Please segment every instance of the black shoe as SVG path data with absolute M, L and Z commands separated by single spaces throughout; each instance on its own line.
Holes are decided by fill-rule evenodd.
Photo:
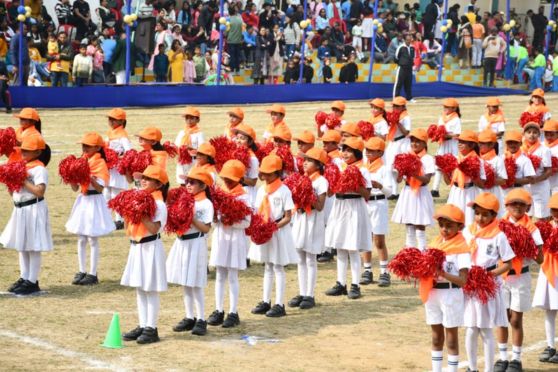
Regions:
M 285 309 L 284 305 L 275 304 L 270 310 L 265 313 L 266 317 L 282 317 L 286 315 Z
M 480 372 L 477 370 L 473 370 L 468 367 L 466 370 L 466 372 Z
M 124 222 L 122 221 L 116 221 L 114 222 L 116 230 L 123 230 L 124 228 Z
M 298 295 L 294 297 L 288 302 L 288 306 L 292 308 L 299 307 L 301 302 L 302 302 L 304 296 Z
M 440 197 L 440 194 L 438 190 L 432 190 L 431 193 L 432 197 L 436 197 L 434 198 Z
M 144 327 L 143 331 L 139 337 L 138 337 L 136 342 L 139 344 L 146 344 L 158 342 L 160 341 L 157 328 L 148 327 Z
M 240 321 L 239 317 L 237 313 L 228 313 L 227 316 L 222 325 L 223 328 L 231 328 L 236 326 L 239 325 Z
M 548 361 L 550 363 L 558 364 L 558 353 L 555 354 L 555 355 L 551 357 Z
M 219 312 L 218 310 L 215 310 L 209 317 L 207 320 L 207 323 L 212 326 L 217 326 L 222 324 L 224 320 L 224 311 Z
M 302 309 L 309 309 L 314 307 L 315 305 L 315 301 L 314 297 L 306 296 L 304 296 L 302 301 L 300 304 L 299 308 Z
M 178 332 L 191 331 L 196 323 L 196 319 L 184 318 L 172 328 L 174 332 Z
M 511 360 L 508 364 L 508 366 L 506 370 L 506 372 L 522 372 L 523 370 L 521 361 L 517 360 Z
M 507 360 L 506 361 L 502 360 L 497 360 L 495 363 L 494 367 L 493 372 L 506 372 L 508 365 L 509 364 Z
M 8 292 L 9 292 L 13 293 L 25 280 L 22 278 L 20 278 L 15 282 L 8 288 Z
M 539 356 L 539 361 L 542 362 L 548 362 L 556 353 L 556 349 L 547 346 L 544 350 Z
M 251 311 L 252 314 L 264 314 L 271 309 L 270 303 L 262 301 L 258 303 Z
M 193 335 L 202 336 L 206 334 L 207 332 L 207 321 L 206 321 L 199 319 L 196 322 L 195 326 L 193 327 L 192 332 Z
M 373 274 L 371 270 L 366 270 L 362 273 L 360 283 L 362 285 L 368 285 L 372 283 L 373 283 Z
M 17 295 L 27 295 L 41 291 L 40 290 L 38 282 L 38 281 L 34 283 L 28 280 L 24 280 L 22 284 L 15 289 L 13 293 Z
M 143 333 L 144 328 L 137 326 L 136 328 L 128 332 L 122 334 L 122 337 L 124 341 L 130 341 L 137 340 L 139 336 Z
M 347 295 L 347 289 L 346 285 L 342 285 L 338 282 L 336 282 L 336 284 L 331 288 L 325 292 L 326 295 L 331 296 L 336 296 Z
M 391 278 L 389 273 L 384 273 L 379 275 L 378 286 L 381 287 L 389 287 L 391 283 Z
M 86 273 L 82 272 L 77 272 L 79 273 L 76 273 L 72 282 L 73 285 L 79 285 L 81 280 L 85 279 Z
M 386 199 L 391 200 L 398 200 L 399 196 L 400 195 L 393 194 L 391 195 Z
M 86 274 L 84 278 L 79 282 L 79 285 L 95 285 L 99 283 L 98 278 L 96 275 L 88 274 Z
M 246 261 L 246 265 L 248 268 L 252 266 L 251 265 L 250 259 L 247 258 Z
M 332 261 L 333 257 L 333 253 L 332 255 L 331 253 L 326 251 L 319 255 L 318 254 L 317 260 L 318 262 L 323 263 Z
M 359 286 L 355 284 L 351 284 L 351 288 L 349 292 L 348 293 L 348 298 L 351 299 L 357 299 L 361 297 L 361 293 L 360 288 Z

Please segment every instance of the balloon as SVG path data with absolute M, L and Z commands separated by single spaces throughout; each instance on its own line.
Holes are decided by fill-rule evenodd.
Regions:
M 226 23 L 227 28 L 228 27 L 230 27 L 230 23 L 228 20 Z
M 547 24 L 547 29 L 548 31 L 552 31 L 553 26 L 549 24 L 548 26 Z
M 453 22 L 451 19 L 447 19 L 447 26 L 450 27 L 452 26 Z
M 131 16 L 130 15 L 126 15 L 123 17 L 123 21 L 128 24 L 132 21 L 131 18 Z
M 31 7 L 27 6 L 24 7 L 25 11 L 26 12 L 32 13 L 30 12 L 32 11 Z
M 134 22 L 135 21 L 139 18 L 138 17 L 137 14 L 131 14 L 131 16 Z
M 221 24 L 220 27 L 220 31 L 224 31 L 223 32 L 226 30 L 227 26 L 225 24 Z
M 25 14 L 20 14 L 17 16 L 17 20 L 21 22 L 24 22 L 26 19 Z
M 25 14 L 26 18 L 27 18 L 31 17 L 31 13 L 30 12 L 26 12 Z
M 226 24 L 227 21 L 225 17 L 220 17 L 219 19 L 219 23 L 222 24 Z
M 378 26 L 377 24 L 373 24 L 372 28 L 375 32 L 376 30 L 377 32 Z
M 511 28 L 515 27 L 516 23 L 516 21 L 512 19 L 509 23 L 510 27 L 513 27 Z
M 447 19 L 445 19 L 441 21 L 441 23 L 443 26 L 447 26 Z
M 378 26 L 378 28 L 377 32 L 380 33 L 384 32 L 383 31 L 383 28 L 381 24 Z
M 19 5 L 21 6 L 18 6 L 17 10 L 18 14 L 24 15 L 26 12 L 26 10 L 24 6 L 23 5 Z
M 373 25 L 378 25 L 379 23 L 378 19 L 374 19 L 373 21 Z
M 509 32 L 511 28 L 509 24 L 504 24 L 503 29 L 505 32 Z
M 440 29 L 442 33 L 446 33 L 448 30 L 447 26 L 441 26 Z

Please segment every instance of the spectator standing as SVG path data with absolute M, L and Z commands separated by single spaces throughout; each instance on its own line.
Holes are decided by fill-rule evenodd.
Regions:
M 242 13 L 242 17 L 243 21 L 247 26 L 251 26 L 256 29 L 259 27 L 259 18 L 256 4 L 246 5 L 246 9 L 244 13 Z
M 7 67 L 4 61 L 0 60 L 0 97 L 4 104 L 6 113 L 8 114 L 12 112 L 11 102 L 11 98 L 10 94 L 8 90 L 8 79 L 9 81 Z
M 243 37 L 242 32 L 243 22 L 241 16 L 237 12 L 236 5 L 229 8 L 230 25 L 230 29 L 227 33 L 227 38 L 226 40 L 228 48 L 228 52 L 230 56 L 230 63 L 231 73 L 239 72 L 240 68 L 240 60 L 242 47 Z
M 101 43 L 101 46 L 104 56 L 103 64 L 104 78 L 107 83 L 112 83 L 114 82 L 112 74 L 113 72 L 111 61 L 112 59 L 113 52 L 116 46 L 116 41 L 112 38 L 110 29 L 104 29 L 103 32 L 104 37 Z
M 167 53 L 169 60 L 169 69 L 170 77 L 169 81 L 175 83 L 182 83 L 184 78 L 183 71 L 184 73 L 184 52 L 178 40 L 174 40 L 171 46 L 171 50 Z
M 271 43 L 268 36 L 268 30 L 264 27 L 260 27 L 259 34 L 256 40 L 256 44 L 255 61 L 251 76 L 254 81 L 254 84 L 264 84 L 265 80 L 269 75 L 269 47 Z
M 73 13 L 75 18 L 76 32 L 76 39 L 81 40 L 94 26 L 91 21 L 91 17 L 89 4 L 84 0 L 75 0 L 73 4 Z
M 468 68 L 470 63 L 470 51 L 472 48 L 472 27 L 468 20 L 467 16 L 461 16 L 461 23 L 458 28 L 457 34 L 459 39 L 458 52 L 458 56 L 459 64 L 460 68 Z
M 527 41 L 527 45 L 533 45 L 534 35 L 535 31 L 533 23 L 532 18 L 534 14 L 532 10 L 528 10 L 524 19 L 524 29 L 526 36 Z
M 187 1 L 183 1 L 182 6 L 182 7 L 178 13 L 177 20 L 176 18 L 176 23 L 181 26 L 181 31 L 184 32 L 185 31 L 187 26 L 192 23 L 192 19 L 190 3 Z
M 93 67 L 92 82 L 95 83 L 103 83 L 105 82 L 103 65 L 104 61 L 104 55 L 98 39 L 94 38 L 91 43 L 87 48 L 87 55 L 91 58 L 93 63 Z
M 155 51 L 151 58 L 150 63 L 147 69 L 153 70 L 154 57 L 158 54 L 159 50 L 159 45 L 163 44 L 165 48 L 165 54 L 169 50 L 172 43 L 172 37 L 170 32 L 162 22 L 157 22 L 155 28 Z
M 116 84 L 122 85 L 126 83 L 126 33 L 120 33 L 120 37 L 115 46 L 111 59 L 112 68 L 115 74 L 116 78 Z M 136 54 L 136 50 L 135 46 L 132 42 L 130 45 L 130 71 L 133 76 L 134 72 L 134 67 L 136 63 L 135 58 Z
M 544 14 L 544 6 L 540 6 L 537 14 L 533 14 L 531 18 L 532 23 L 534 28 L 534 36 L 532 45 L 536 48 L 539 47 L 544 47 L 544 36 L 546 27 L 548 23 L 548 19 Z
M 356 26 L 361 19 L 364 7 L 361 1 L 359 0 L 350 0 L 349 21 L 348 27 L 350 31 L 351 31 L 354 26 Z
M 314 74 L 314 70 L 312 66 L 312 58 L 307 56 L 304 60 L 303 71 L 303 77 L 304 83 L 308 83 L 306 84 L 312 83 L 313 78 Z
M 525 68 L 525 72 L 530 76 L 530 82 L 529 89 L 533 90 L 538 88 L 543 89 L 543 78 L 545 73 L 546 65 L 546 60 L 541 48 L 537 47 L 538 48 L 534 48 L 534 55 L 535 57 L 532 63 L 527 66 L 530 68 Z
M 252 25 L 248 25 L 246 31 L 243 32 L 243 37 L 244 41 L 243 48 L 244 56 L 243 58 L 245 65 L 247 68 L 252 66 L 254 62 L 255 49 L 256 45 L 257 32 Z
M 457 31 L 459 23 L 460 23 L 459 18 L 459 14 L 460 4 L 455 4 L 449 9 L 447 18 L 452 20 L 452 24 L 448 31 L 448 40 L 447 49 L 453 57 L 457 56 L 458 52 L 458 44 Z M 424 35 L 428 38 L 428 33 Z
M 284 30 L 285 53 L 285 57 L 288 59 L 292 57 L 298 45 L 300 45 L 301 39 L 301 31 L 299 25 L 295 22 L 294 18 L 286 17 L 286 24 Z
M 196 73 L 195 83 L 196 82 L 200 82 L 204 81 L 208 72 L 210 68 L 206 62 L 206 60 L 203 55 L 199 46 L 197 46 L 194 50 L 194 54 L 193 59 L 195 67 Z
M 70 64 L 73 58 L 73 53 L 71 45 L 68 40 L 68 36 L 66 32 L 63 31 L 58 33 L 58 54 L 47 56 L 47 61 L 56 63 L 51 63 L 51 83 L 53 87 L 61 86 L 62 87 L 66 87 L 68 83 L 70 68 Z
M 169 64 L 169 59 L 165 52 L 163 43 L 158 46 L 159 52 L 154 58 L 154 67 L 153 71 L 155 75 L 156 82 L 167 82 L 168 78 Z
M 524 82 L 524 78 L 523 76 L 525 67 L 529 61 L 529 55 L 525 40 L 521 40 L 517 52 L 517 65 L 516 72 L 518 80 L 518 83 L 523 84 Z
M 103 30 L 107 28 L 111 28 L 115 26 L 116 20 L 114 13 L 109 9 L 108 0 L 101 0 L 99 8 L 96 9 L 96 13 L 99 19 L 99 29 Z
M 476 15 L 476 23 L 472 25 L 472 35 L 473 39 L 472 50 L 472 64 L 471 62 L 473 68 L 480 68 L 482 64 L 482 45 L 485 34 L 485 29 L 481 22 L 481 17 Z
M 405 90 L 407 100 L 413 102 L 412 90 L 413 72 L 413 66 L 415 51 L 411 45 L 413 37 L 410 35 L 406 35 L 404 43 L 398 47 L 395 53 L 395 61 L 398 66 L 396 70 L 396 80 L 394 86 L 393 97 L 399 96 L 403 87 Z
M 259 25 L 260 29 L 263 28 L 268 29 L 266 30 L 271 30 L 273 26 L 273 18 L 272 11 L 271 2 L 267 0 L 265 0 L 263 7 L 263 11 L 260 13 L 259 18 Z
M 283 49 L 284 41 L 283 34 L 280 30 L 278 25 L 275 25 L 272 32 L 270 45 L 269 50 L 270 60 L 269 75 L 270 79 L 270 83 L 275 84 L 277 83 L 279 77 L 283 75 L 282 71 L 283 61 Z
M 322 69 L 323 82 L 326 83 L 331 83 L 332 81 L 333 75 L 332 70 L 330 65 L 331 63 L 329 56 L 324 59 L 324 65 Z
M 196 74 L 195 65 L 193 61 L 192 55 L 190 51 L 186 51 L 184 54 L 185 56 L 183 68 L 184 68 L 183 77 L 185 83 L 187 83 L 191 84 L 195 82 L 196 78 Z
M 387 58 L 384 62 L 384 63 L 388 63 L 395 62 L 396 58 L 396 53 L 399 47 L 400 46 L 404 44 L 403 35 L 399 33 L 398 32 L 394 38 L 393 36 L 393 38 L 389 44 L 387 51 Z
M 322 35 L 326 29 L 327 28 L 329 27 L 329 21 L 328 21 L 325 8 L 321 8 L 315 21 L 317 32 Z
M 355 25 L 353 26 L 351 31 L 352 35 L 352 45 L 356 52 L 358 58 L 361 62 L 364 58 L 363 49 L 363 32 L 362 21 L 359 19 Z M 359 0 L 355 0 L 359 2 L 361 1 Z
M 496 65 L 499 54 L 503 52 L 506 48 L 506 44 L 504 40 L 498 35 L 498 29 L 493 27 L 490 31 L 490 35 L 485 38 L 483 42 L 482 46 L 484 50 L 484 64 L 483 85 L 486 86 L 494 87 L 494 82 L 496 70 Z M 487 78 L 490 73 L 490 80 L 487 82 Z
M 55 6 L 55 11 L 59 26 L 60 25 L 74 25 L 74 20 L 72 8 L 68 0 L 60 0 Z
M 424 27 L 424 34 L 428 35 L 433 32 L 433 29 L 441 12 L 440 8 L 438 4 L 439 0 L 431 0 L 430 4 L 426 5 L 425 11 L 423 15 L 422 20 Z
M 12 72 L 17 76 L 17 81 L 19 85 L 26 86 L 27 84 L 30 69 L 30 65 L 31 61 L 29 54 L 28 44 L 24 37 L 22 45 L 22 56 L 21 56 L 23 72 L 23 81 L 19 82 L 19 73 L 18 73 L 20 57 L 19 52 L 19 27 L 18 27 L 15 34 L 10 41 L 9 54 L 11 63 L 13 64 L 13 68 Z M 24 25 L 23 30 L 24 36 L 26 32 L 26 25 Z
M 81 44 L 79 48 L 79 53 L 75 55 L 73 62 L 72 69 L 72 73 L 74 80 L 74 84 L 79 87 L 84 85 L 88 83 L 91 79 L 93 71 L 93 63 L 91 58 L 87 54 L 87 47 L 85 44 Z
M 358 78 L 358 67 L 355 61 L 356 56 L 353 52 L 349 56 L 348 61 L 344 64 L 340 70 L 339 75 L 339 83 L 355 83 Z

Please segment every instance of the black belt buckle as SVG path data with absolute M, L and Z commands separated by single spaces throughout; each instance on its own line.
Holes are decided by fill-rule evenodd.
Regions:
M 396 142 L 405 138 L 405 136 L 401 136 L 394 138 L 394 140 L 392 141 Z
M 142 244 L 154 241 L 161 238 L 159 233 L 154 235 L 148 236 L 143 238 L 138 241 L 132 240 L 130 240 L 130 243 L 136 245 Z
M 386 196 L 384 195 L 372 195 L 374 196 L 370 196 L 369 200 L 371 201 L 382 200 L 386 199 Z
M 520 274 L 526 273 L 529 272 L 529 266 L 524 266 L 521 270 Z M 516 271 L 514 269 L 510 269 L 512 270 L 508 271 L 508 275 L 517 275 Z
M 471 183 L 465 183 L 463 188 L 466 189 L 470 188 L 474 186 L 474 183 L 470 182 Z M 456 187 L 460 187 L 459 186 L 457 182 L 455 182 L 452 184 Z
M 348 199 L 356 199 L 361 198 L 361 195 L 355 194 L 335 194 L 336 198 L 339 199 L 343 200 Z
M 102 193 L 96 190 L 87 190 L 86 195 L 90 196 L 91 195 L 99 195 Z
M 195 239 L 199 237 L 203 237 L 204 235 L 205 234 L 200 232 L 196 232 L 194 233 L 182 235 L 178 237 L 180 241 L 181 239 L 182 241 L 186 240 L 190 240 Z
M 441 283 L 435 283 L 434 287 L 432 288 L 439 289 L 457 289 L 461 287 L 457 285 L 452 283 L 447 282 L 443 282 Z
M 39 197 L 41 198 L 37 198 L 29 200 L 22 202 L 14 202 L 14 206 L 17 208 L 21 208 L 27 206 L 32 205 L 44 200 L 44 197 Z

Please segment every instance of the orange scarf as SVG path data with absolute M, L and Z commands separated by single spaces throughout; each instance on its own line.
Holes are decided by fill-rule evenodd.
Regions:
M 155 165 L 159 166 L 161 168 L 166 170 L 168 157 L 168 153 L 166 151 L 162 150 L 160 151 L 150 150 L 152 159 L 152 164 Z
M 356 161 L 350 164 L 345 163 L 347 162 L 342 162 L 341 165 L 341 169 L 342 171 L 346 170 L 347 167 L 351 165 L 355 166 L 360 169 L 362 167 L 363 161 L 361 160 L 357 161 Z
M 367 168 L 370 173 L 376 173 L 383 165 L 384 164 L 382 158 L 380 157 L 370 163 L 367 164 Z
M 107 134 L 109 141 L 110 141 L 122 138 L 128 138 L 128 134 L 124 127 L 123 126 L 119 126 L 115 128 L 111 128 L 107 133 Z
M 44 163 L 39 160 L 34 160 L 27 163 L 26 164 L 26 169 L 29 170 L 34 168 L 38 166 L 40 166 L 44 167 Z
M 389 141 L 393 141 L 394 138 L 398 128 L 398 125 L 396 124 L 391 125 L 390 123 L 387 124 L 390 124 L 389 132 L 387 136 L 387 140 Z M 402 111 L 399 118 L 399 122 L 405 118 L 407 116 L 408 116 L 406 109 L 405 111 Z
M 495 151 L 493 148 L 492 150 L 486 153 L 481 155 L 481 158 L 486 161 L 489 161 L 493 159 L 497 156 Z
M 448 122 L 452 120 L 456 117 L 458 117 L 457 112 L 453 112 L 448 115 L 442 114 L 441 119 L 443 123 L 443 125 L 448 123 Z
M 505 119 L 502 110 L 498 110 L 495 114 L 491 114 L 487 112 L 488 113 L 484 115 L 486 120 L 490 126 L 492 124 L 505 122 Z
M 186 145 L 189 149 L 191 146 L 191 134 L 198 133 L 200 130 L 197 124 L 191 127 L 187 125 L 186 125 L 184 129 L 184 135 L 182 138 L 181 142 L 181 146 L 182 146 Z
M 537 229 L 536 225 L 533 223 L 526 213 L 522 218 L 515 222 L 513 222 L 510 214 L 506 212 L 502 219 L 510 222 L 524 227 L 531 233 Z M 512 260 L 512 267 L 515 271 L 517 275 L 520 275 L 523 265 L 523 258 L 514 257 Z
M 505 157 L 508 158 L 513 158 L 515 162 L 522 154 L 522 153 L 521 149 L 516 152 L 517 153 L 512 153 L 506 150 Z
M 370 123 L 374 125 L 382 121 L 385 121 L 385 118 L 383 117 L 383 113 L 380 114 L 376 116 L 371 116 Z
M 470 181 L 470 178 L 465 175 L 459 168 L 456 168 L 453 173 L 452 180 L 451 179 L 452 184 L 457 183 L 460 188 L 463 189 L 467 181 Z M 479 157 L 478 156 L 474 151 L 470 151 L 467 155 L 464 156 L 461 154 L 458 155 L 458 163 L 461 163 L 464 159 L 473 156 Z
M 545 143 L 546 145 L 549 149 L 554 147 L 554 146 L 558 145 L 558 140 L 557 138 L 554 142 L 550 143 L 547 141 L 545 141 Z
M 422 182 L 417 178 L 413 176 L 408 179 L 408 181 L 409 185 L 415 194 L 418 194 L 419 191 L 422 186 Z M 420 160 L 421 158 L 427 154 L 425 149 L 422 150 L 422 151 L 417 154 L 411 151 L 409 152 L 419 157 Z M 418 176 L 423 176 L 424 174 L 422 164 L 421 165 L 419 171 Z
M 201 191 L 194 195 L 195 202 L 196 201 L 201 201 L 207 199 L 207 194 L 206 196 L 205 190 L 203 191 Z
M 525 154 L 529 155 L 533 155 L 536 151 L 541 145 L 540 141 L 538 138 L 532 145 L 528 144 L 527 141 L 524 141 L 522 147 L 521 145 L 521 149 Z
M 471 258 L 473 263 L 476 264 L 477 255 L 478 251 L 478 247 L 476 239 L 489 239 L 494 238 L 497 234 L 501 232 L 499 225 L 499 220 L 495 218 L 491 223 L 484 227 L 480 228 L 477 223 L 473 223 L 473 224 L 469 226 L 469 232 L 474 236 L 470 244 Z
M 126 235 L 136 241 L 138 241 L 147 236 L 148 230 L 146 226 L 141 222 L 137 224 L 129 223 L 128 222 L 126 230 Z M 156 190 L 151 193 L 152 197 L 156 200 L 163 201 L 163 197 L 161 191 Z
M 271 183 L 265 185 L 265 191 L 266 195 L 263 199 L 258 211 L 263 217 L 265 221 L 269 221 L 272 215 L 271 205 L 269 201 L 269 196 L 278 190 L 283 184 L 281 180 L 278 178 Z
M 536 104 L 532 103 L 534 104 L 530 104 L 525 111 L 526 111 L 533 114 L 534 113 L 542 112 L 545 113 L 549 111 L 549 109 L 546 105 L 542 104 Z
M 556 288 L 555 285 L 556 277 L 558 277 L 558 254 L 552 254 L 548 252 L 544 252 L 544 260 L 542 264 L 541 263 L 541 268 L 546 277 L 548 281 L 552 287 Z M 551 222 L 552 228 L 557 228 L 555 220 Z
M 234 189 L 230 189 L 225 185 L 223 185 L 222 190 L 231 195 L 237 197 L 245 194 L 246 192 L 240 183 L 233 188 Z
M 91 175 L 104 181 L 105 186 L 107 186 L 109 181 L 109 173 L 108 168 L 105 161 L 98 152 L 88 158 L 88 163 L 90 170 Z M 86 194 L 88 190 L 90 184 L 89 180 L 81 184 L 80 185 L 82 194 Z

